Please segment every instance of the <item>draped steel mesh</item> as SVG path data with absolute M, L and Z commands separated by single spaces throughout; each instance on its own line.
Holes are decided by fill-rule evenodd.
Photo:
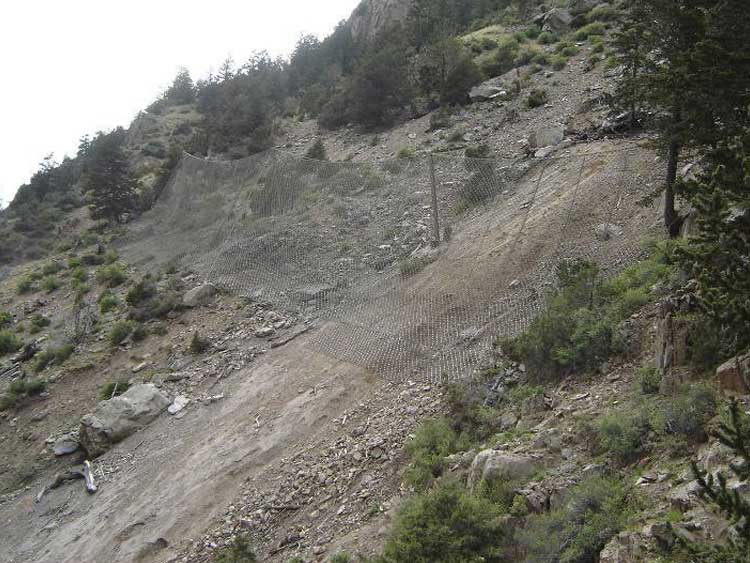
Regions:
M 223 289 L 320 321 L 310 344 L 331 355 L 365 367 L 385 377 L 435 381 L 463 377 L 480 366 L 496 337 L 513 335 L 524 329 L 539 311 L 555 278 L 556 267 L 562 260 L 583 259 L 595 261 L 608 276 L 637 260 L 642 252 L 639 242 L 656 223 L 655 209 L 637 204 L 655 189 L 662 167 L 652 153 L 633 145 L 604 151 L 594 143 L 571 148 L 565 156 L 537 160 L 470 159 L 444 155 L 366 163 L 316 161 L 274 150 L 232 162 L 202 160 L 185 154 L 156 206 L 135 224 L 120 248 L 127 261 L 152 269 L 169 264 L 191 269 Z

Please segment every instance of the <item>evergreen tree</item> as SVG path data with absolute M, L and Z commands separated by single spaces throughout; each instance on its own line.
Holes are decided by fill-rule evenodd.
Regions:
M 174 79 L 172 84 L 167 90 L 165 94 L 166 99 L 170 104 L 180 105 L 192 103 L 195 99 L 195 86 L 188 70 L 184 68 L 181 68 Z
M 686 151 L 705 149 L 732 135 L 736 130 L 738 109 L 745 108 L 750 101 L 750 91 L 747 77 L 750 70 L 750 59 L 747 54 L 750 40 L 750 26 L 744 14 L 746 7 L 744 0 L 630 0 L 630 17 L 617 39 L 626 72 L 620 87 L 620 96 L 629 110 L 641 105 L 652 109 L 653 122 L 660 134 L 660 142 L 668 154 L 665 187 L 664 223 L 671 236 L 678 235 L 681 221 L 675 209 L 675 191 L 680 157 Z
M 121 223 L 124 214 L 135 209 L 137 200 L 136 188 L 137 184 L 131 175 L 128 160 L 124 150 L 126 132 L 121 127 L 109 133 L 98 133 L 92 141 L 86 153 L 86 159 L 82 180 L 83 190 L 87 197 L 94 218 L 103 218 L 111 222 Z

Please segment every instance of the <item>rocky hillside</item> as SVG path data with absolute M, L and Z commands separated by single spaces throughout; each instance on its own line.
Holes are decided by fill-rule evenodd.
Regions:
M 283 563 L 449 561 L 492 561 L 636 563 L 689 561 L 691 546 L 726 545 L 743 531 L 704 501 L 690 463 L 730 476 L 729 488 L 745 498 L 748 484 L 730 473 L 735 454 L 713 431 L 731 419 L 723 397 L 737 397 L 741 416 L 750 408 L 750 359 L 741 355 L 722 364 L 675 260 L 675 244 L 661 240 L 660 204 L 651 199 L 665 167 L 649 132 L 624 131 L 627 117 L 607 104 L 621 71 L 610 53 L 612 7 L 576 1 L 569 6 L 493 23 L 457 37 L 477 65 L 489 68 L 510 51 L 514 67 L 474 86 L 465 105 L 426 110 L 375 131 L 352 125 L 324 131 L 310 116 L 279 114 L 272 123 L 274 151 L 245 159 L 246 139 L 209 156 L 214 160 L 172 170 L 176 150 L 202 144 L 206 116 L 195 102 L 168 105 L 140 115 L 127 132 L 126 153 L 143 188 L 161 196 L 154 208 L 111 229 L 75 207 L 35 258 L 7 268 L 0 281 L 0 563 L 39 562 L 245 563 L 256 560 Z M 349 19 L 354 36 L 369 40 L 386 25 L 404 18 L 408 2 L 365 0 Z M 421 359 L 395 375 L 382 369 L 384 351 L 410 355 L 416 349 L 445 371 L 435 378 Z M 436 167 L 445 221 L 439 246 L 432 236 L 429 161 Z M 484 173 L 497 190 L 461 206 L 460 198 Z M 343 264 L 355 264 L 346 283 L 320 286 L 318 276 Z M 332 314 L 322 314 L 316 302 L 340 289 L 343 296 Z M 302 160 L 317 139 L 332 162 Z M 468 330 L 457 322 L 466 301 L 477 311 Z M 273 188 L 303 186 L 287 206 Z M 217 256 L 234 259 L 218 274 L 211 264 Z M 471 375 L 456 369 L 471 354 Z M 359 299 L 352 289 L 364 288 L 370 300 Z M 255 253 L 257 246 L 275 249 L 275 255 Z M 268 165 L 255 175 L 254 158 Z M 305 283 L 311 292 L 292 300 Z

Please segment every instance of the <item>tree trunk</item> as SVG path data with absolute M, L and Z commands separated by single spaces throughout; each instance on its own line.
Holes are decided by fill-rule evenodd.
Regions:
M 677 174 L 677 170 L 679 155 L 679 145 L 676 141 L 672 141 L 669 146 L 668 157 L 666 182 L 664 204 L 664 223 L 668 233 L 671 238 L 676 238 L 679 234 L 681 224 L 681 220 L 676 211 L 675 206 L 675 194 L 674 190 Z

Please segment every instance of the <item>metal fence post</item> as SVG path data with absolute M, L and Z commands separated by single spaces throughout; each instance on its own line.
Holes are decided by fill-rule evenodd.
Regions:
M 440 225 L 437 192 L 437 186 L 435 173 L 434 158 L 431 152 L 429 155 L 429 162 L 431 185 L 431 192 L 433 223 L 433 244 L 437 246 L 441 243 Z

